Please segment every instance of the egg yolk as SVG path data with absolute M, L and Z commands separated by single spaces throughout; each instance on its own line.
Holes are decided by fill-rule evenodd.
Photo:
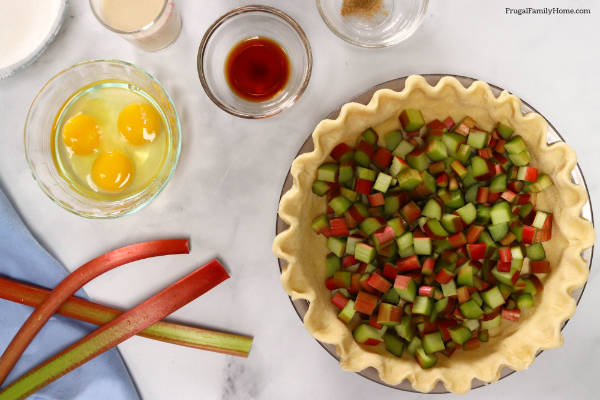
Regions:
M 64 144 L 73 151 L 76 155 L 85 155 L 90 154 L 99 146 L 100 131 L 100 127 L 97 121 L 88 115 L 84 114 L 77 114 L 69 119 L 64 125 L 62 135 Z
M 100 155 L 95 161 L 92 167 L 92 179 L 97 186 L 104 190 L 114 192 L 120 191 L 126 188 L 131 182 L 133 175 L 133 166 L 130 160 L 125 154 L 118 152 L 108 152 Z
M 134 145 L 141 145 L 148 142 L 152 142 L 156 137 L 161 127 L 161 119 L 155 108 L 147 104 L 130 104 L 123 109 L 119 115 L 118 120 L 118 130 L 126 139 L 130 143 Z

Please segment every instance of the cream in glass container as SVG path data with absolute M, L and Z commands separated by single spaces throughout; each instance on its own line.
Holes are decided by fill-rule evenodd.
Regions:
M 181 30 L 181 16 L 177 11 L 173 0 L 90 0 L 90 5 L 95 16 L 106 28 L 117 33 L 142 49 L 149 51 L 156 51 L 166 47 L 176 40 Z

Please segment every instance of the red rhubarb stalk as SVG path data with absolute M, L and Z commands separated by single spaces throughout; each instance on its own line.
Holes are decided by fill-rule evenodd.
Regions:
M 179 345 L 226 354 L 243 357 L 247 357 L 253 341 L 251 337 L 237 335 L 180 324 L 161 321 L 140 332 L 139 336 Z M 97 325 L 103 325 L 113 320 L 123 313 L 122 311 L 72 296 L 58 309 L 57 314 Z M 0 298 L 34 307 L 37 307 L 46 300 L 50 292 L 49 290 L 3 278 L 0 278 Z
M 116 318 L 54 356 L 30 371 L 0 392 L 0 400 L 17 399 L 24 398 L 76 368 L 152 325 L 190 302 L 230 277 L 219 261 L 214 260 L 149 298 L 144 302 Z
M 185 239 L 173 239 L 144 242 L 124 247 L 114 250 L 94 259 L 80 267 L 68 276 L 55 287 L 46 300 L 39 307 L 34 310 L 15 336 L 0 358 L 0 386 L 2 384 L 20 357 L 39 331 L 64 302 L 85 284 L 101 274 L 119 266 L 138 260 L 153 257 L 174 254 L 189 254 L 189 242 Z

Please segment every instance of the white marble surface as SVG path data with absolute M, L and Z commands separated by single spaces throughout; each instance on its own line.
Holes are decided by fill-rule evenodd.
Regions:
M 352 373 L 344 372 L 303 328 L 281 287 L 277 262 L 271 251 L 279 192 L 291 160 L 316 123 L 339 105 L 374 84 L 414 73 L 452 73 L 476 77 L 507 88 L 543 112 L 576 150 L 594 200 L 598 198 L 600 179 L 598 163 L 600 114 L 598 66 L 600 58 L 596 39 L 600 31 L 600 1 L 568 1 L 574 7 L 590 7 L 591 16 L 505 15 L 504 8 L 522 1 L 432 0 L 423 25 L 409 41 L 385 50 L 367 50 L 349 46 L 330 33 L 320 18 L 313 1 L 266 0 L 292 15 L 304 28 L 312 44 L 314 60 L 313 75 L 305 95 L 293 108 L 274 118 L 261 121 L 247 121 L 230 116 L 213 105 L 203 91 L 196 74 L 196 52 L 204 31 L 216 17 L 247 2 L 228 0 L 178 1 L 184 20 L 182 35 L 172 47 L 158 53 L 143 53 L 96 23 L 85 0 L 73 0 L 68 20 L 58 38 L 35 65 L 0 83 L 0 181 L 35 234 L 60 261 L 72 269 L 100 253 L 127 243 L 153 238 L 185 236 L 192 239 L 192 254 L 136 263 L 101 277 L 85 288 L 95 300 L 127 308 L 214 256 L 219 256 L 231 270 L 232 279 L 176 313 L 176 319 L 256 336 L 251 356 L 246 360 L 134 338 L 119 346 L 144 399 L 262 399 L 423 398 L 379 386 Z M 183 152 L 176 174 L 165 190 L 152 204 L 134 215 L 110 221 L 87 220 L 68 213 L 48 200 L 32 179 L 24 159 L 22 131 L 27 108 L 42 84 L 58 71 L 79 61 L 114 57 L 142 66 L 160 79 L 173 96 L 181 116 L 184 131 Z M 469 399 L 594 398 L 600 364 L 600 340 L 598 270 L 595 266 L 577 314 L 564 330 L 565 346 L 543 353 L 529 369 L 464 397 Z M 525 6 L 550 6 L 542 0 L 529 0 Z

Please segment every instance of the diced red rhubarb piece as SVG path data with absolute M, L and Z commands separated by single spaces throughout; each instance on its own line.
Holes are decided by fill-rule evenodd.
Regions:
M 388 291 L 392 286 L 392 283 L 391 283 L 383 277 L 376 272 L 375 272 L 371 274 L 372 275 L 368 278 L 367 282 L 370 286 L 380 292 L 384 293 Z
M 381 147 L 376 151 L 374 156 L 373 157 L 373 162 L 382 169 L 383 169 L 387 168 L 390 164 L 392 159 L 392 154 L 390 151 L 383 147 Z
M 500 197 L 501 193 L 490 193 L 488 197 L 488 203 L 493 203 L 497 201 Z
M 366 180 L 358 178 L 357 177 L 355 184 L 355 191 L 360 194 L 364 194 L 367 195 L 370 193 L 373 182 Z
M 353 265 L 361 263 L 353 256 L 355 255 L 347 255 L 342 258 L 342 266 L 345 268 L 347 268 Z
M 553 218 L 552 214 L 548 214 L 546 219 L 542 227 L 542 230 L 551 230 L 552 228 Z
M 442 187 L 442 188 L 447 187 L 449 183 L 449 178 L 448 176 L 445 172 L 441 174 L 436 178 L 436 182 L 437 186 Z
M 445 268 L 442 268 L 438 273 L 436 276 L 436 281 L 440 283 L 441 284 L 445 284 L 449 282 L 454 276 L 455 274 L 451 272 Z
M 525 194 L 521 194 L 517 197 L 516 204 L 521 205 L 526 204 L 531 202 L 531 194 L 527 193 Z
M 507 320 L 511 321 L 518 322 L 520 318 L 520 310 L 518 309 L 512 309 L 510 310 L 506 309 L 502 309 L 501 314 L 501 318 Z
M 486 244 L 482 242 L 480 243 L 471 243 L 466 245 L 468 253 L 472 261 L 473 260 L 479 260 L 484 258 L 486 253 Z
M 538 292 L 544 291 L 543 290 L 543 284 L 537 276 L 533 275 L 532 274 L 529 278 L 530 280 L 533 284 L 537 291 Z
M 476 349 L 480 347 L 480 343 L 481 343 L 478 337 L 473 337 L 465 342 L 463 345 L 463 349 L 467 351 Z
M 467 243 L 474 243 L 479 239 L 480 235 L 484 232 L 485 228 L 483 226 L 479 225 L 471 225 L 467 231 L 466 235 L 466 239 Z
M 373 235 L 376 240 L 379 244 L 380 247 L 383 247 L 389 244 L 395 240 L 395 233 L 392 227 L 390 226 L 385 226 L 384 228 L 379 231 L 374 233 Z
M 534 243 L 541 242 L 549 241 L 551 238 L 551 230 L 537 230 L 535 234 Z
M 372 294 L 362 291 L 360 291 L 357 296 L 354 307 L 355 310 L 359 312 L 367 315 L 371 315 L 376 308 L 377 304 L 378 297 Z
M 346 222 L 344 218 L 333 218 L 329 220 L 330 226 L 330 235 L 333 236 L 337 237 L 342 236 L 348 236 L 349 234 L 348 228 L 346 224 Z
M 247 336 L 242 336 L 185 325 L 162 321 L 156 323 L 137 335 L 156 340 L 188 347 L 227 354 L 242 357 L 247 357 L 251 347 L 253 339 Z M 123 311 L 88 301 L 77 297 L 72 296 L 58 309 L 57 314 L 82 321 L 97 325 L 103 325 L 113 320 L 123 313 Z M 0 278 L 0 298 L 33 307 L 37 307 L 45 301 L 51 291 L 46 289 L 3 278 Z
M 401 290 L 407 289 L 412 279 L 412 277 L 407 275 L 397 275 L 394 284 L 394 288 L 399 289 L 403 289 Z
M 540 260 L 542 261 L 532 261 L 530 264 L 530 269 L 531 273 L 549 273 L 550 271 L 550 265 L 549 261 L 545 260 Z
M 455 248 L 459 248 L 465 245 L 467 242 L 465 234 L 462 232 L 458 232 L 448 237 L 448 240 L 451 246 Z
M 426 276 L 431 275 L 433 274 L 435 266 L 435 262 L 434 258 L 430 257 L 427 257 L 423 262 L 423 264 L 421 268 L 421 273 Z
M 374 314 L 370 316 L 369 320 L 369 324 L 377 329 L 381 329 L 383 326 L 377 322 L 378 318 L 378 316 Z
M 497 268 L 499 272 L 509 272 L 511 269 L 511 262 L 499 261 L 498 264 Z
M 120 266 L 137 260 L 164 255 L 189 253 L 189 241 L 182 239 L 175 239 L 171 240 L 162 240 L 139 243 L 114 250 L 94 259 L 80 267 L 61 281 L 44 302 L 32 312 L 6 349 L 0 358 L 0 385 L 2 384 L 22 354 L 42 327 L 67 299 L 88 282 L 105 272 Z
M 511 278 L 511 282 L 514 284 L 512 285 L 516 284 L 520 277 L 520 271 L 518 270 L 516 270 L 513 274 Z
M 476 198 L 477 203 L 482 203 L 480 204 L 486 203 L 488 202 L 489 190 L 489 188 L 487 187 L 479 187 L 478 190 Z
M 371 159 L 375 151 L 375 146 L 368 142 L 364 140 L 357 144 L 356 149 L 356 150 L 364 152 Z
M 421 210 L 417 204 L 413 201 L 411 201 L 403 206 L 401 210 L 403 216 L 406 220 L 407 222 L 412 223 L 418 219 L 421 215 Z
M 507 190 L 503 192 L 500 197 L 510 203 L 512 203 L 515 199 L 517 196 L 518 195 L 510 190 Z
M 398 269 L 399 272 L 404 272 L 418 270 L 421 268 L 418 257 L 415 255 L 411 255 L 413 256 L 406 257 L 401 259 L 397 261 L 396 265 Z
M 444 341 L 448 341 L 451 340 L 451 336 L 449 330 L 449 328 L 455 327 L 458 323 L 454 320 L 448 319 L 443 319 L 438 321 L 438 326 L 444 340 Z
M 341 144 L 336 145 L 332 151 L 331 152 L 331 156 L 337 161 L 339 161 L 342 157 L 342 156 L 348 152 L 352 151 L 352 148 L 348 145 L 344 143 L 339 143 Z
M 225 269 L 214 259 L 212 262 L 198 269 L 177 282 L 159 292 L 139 305 L 121 315 L 65 349 L 2 389 L 0 396 L 9 399 L 24 398 L 76 368 L 140 332 L 182 307 L 230 277 Z
M 452 129 L 454 127 L 455 123 L 453 119 L 449 116 L 443 122 L 447 129 Z
M 348 302 L 348 298 L 339 292 L 337 292 L 331 300 L 332 304 L 338 308 L 340 310 L 344 308 Z
M 469 287 L 465 286 L 461 286 L 463 287 L 459 287 L 456 291 L 459 304 L 462 304 L 466 302 L 470 299 L 470 296 Z
M 395 281 L 396 277 L 398 274 L 398 268 L 394 265 L 388 263 L 384 265 L 383 271 L 383 275 L 389 280 L 393 282 Z
M 418 293 L 419 296 L 428 297 L 433 297 L 434 292 L 435 288 L 433 286 L 423 285 L 419 287 Z
M 536 182 L 538 177 L 538 172 L 537 168 L 532 167 L 528 166 L 522 166 L 521 168 L 520 166 L 517 175 L 517 179 L 524 181 L 532 182 Z
M 357 205 L 352 205 L 349 209 L 348 211 L 352 218 L 358 223 L 362 222 L 366 217 L 362 214 L 356 206 Z
M 510 263 L 512 259 L 512 253 L 510 248 L 508 247 L 501 247 L 498 249 L 498 253 L 501 261 L 505 263 Z
M 536 228 L 531 226 L 525 225 L 523 225 L 522 234 L 522 242 L 525 244 L 532 244 L 534 241 L 536 230 Z
M 360 282 L 361 274 L 359 273 L 352 273 L 351 276 L 350 283 L 350 287 L 348 288 L 349 292 L 353 294 L 358 293 L 361 287 Z
M 489 148 L 478 149 L 478 155 L 483 158 L 486 159 L 491 159 L 492 157 L 492 150 Z
M 327 279 L 326 278 L 325 285 L 328 290 L 334 290 L 338 288 L 337 283 L 334 277 L 332 277 Z
M 386 203 L 385 202 L 384 196 L 382 192 L 375 192 L 377 193 L 369 194 L 368 197 L 369 203 L 371 207 L 377 207 L 382 206 Z

